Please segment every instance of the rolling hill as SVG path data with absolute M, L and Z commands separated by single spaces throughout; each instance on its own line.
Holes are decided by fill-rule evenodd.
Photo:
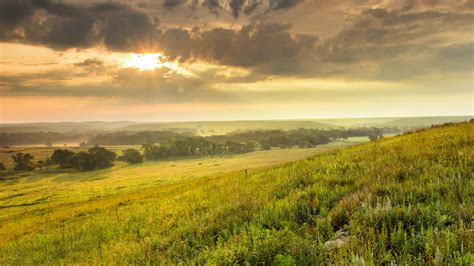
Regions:
M 444 126 L 333 151 L 295 162 L 258 170 L 241 170 L 208 174 L 161 183 L 159 166 L 146 174 L 152 178 L 156 175 L 155 185 L 140 186 L 138 173 L 146 170 L 147 164 L 135 166 L 123 166 L 126 172 L 118 176 L 104 170 L 90 173 L 60 174 L 52 182 L 69 182 L 67 186 L 60 186 L 61 197 L 60 201 L 46 186 L 36 191 L 33 198 L 29 198 L 28 190 L 37 188 L 45 174 L 39 174 L 1 183 L 0 214 L 0 264 L 206 264 L 278 264 L 282 265 L 355 264 L 398 264 L 403 265 L 424 264 L 441 265 L 448 264 L 459 265 L 472 263 L 474 230 L 472 224 L 474 197 L 473 162 L 474 122 Z M 113 178 L 119 178 L 124 183 L 112 189 Z M 78 191 L 87 194 L 83 200 L 78 200 Z M 20 181 L 23 187 L 15 187 Z M 109 193 L 114 189 L 121 193 Z M 243 165 L 252 165 L 250 160 Z

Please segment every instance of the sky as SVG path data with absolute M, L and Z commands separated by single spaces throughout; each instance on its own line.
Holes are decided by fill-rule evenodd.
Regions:
M 473 115 L 473 86 L 474 0 L 185 0 L 0 0 L 0 123 L 52 121 L 112 121 L 116 120 L 150 121 L 234 120 L 404 116 Z

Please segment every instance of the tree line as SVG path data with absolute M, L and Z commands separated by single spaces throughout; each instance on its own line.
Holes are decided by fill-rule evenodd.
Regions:
M 205 140 L 222 144 L 227 141 L 242 142 L 253 142 L 262 147 L 278 147 L 282 148 L 297 147 L 313 147 L 317 145 L 324 144 L 336 139 L 346 139 L 350 137 L 372 136 L 381 136 L 386 133 L 401 133 L 400 129 L 393 127 L 376 128 L 360 127 L 361 128 L 337 129 L 309 129 L 303 128 L 291 130 L 259 130 L 237 131 L 223 135 L 215 135 L 203 137 L 195 136 L 189 132 L 183 133 L 179 133 L 168 131 L 147 131 L 133 132 L 123 131 L 110 133 L 100 134 L 92 138 L 88 141 L 88 145 L 138 145 L 147 144 L 174 145 L 174 141 L 187 141 L 188 138 L 193 138 L 203 142 L 202 137 Z
M 182 140 L 177 140 L 170 144 L 143 144 L 142 148 L 144 151 L 144 157 L 149 160 L 153 160 L 173 157 L 192 156 L 201 155 L 199 156 L 212 155 L 217 155 L 234 154 L 250 152 L 255 150 L 256 146 L 256 142 L 239 142 L 228 140 L 221 142 L 211 141 L 203 137 L 192 137 Z
M 80 142 L 88 138 L 87 144 L 83 141 L 81 146 L 91 146 L 98 145 L 102 146 L 113 145 L 138 145 L 152 143 L 171 145 L 177 140 L 185 140 L 190 137 L 197 137 L 196 131 L 189 130 L 175 131 L 167 129 L 160 131 L 123 131 L 100 133 L 89 132 L 83 133 L 67 132 L 63 133 L 49 132 L 5 133 L 0 133 L 0 146 L 17 145 L 40 144 L 46 143 L 46 146 L 52 146 L 55 144 L 67 142 Z M 334 129 L 305 129 L 305 128 L 290 130 L 262 130 L 236 131 L 223 135 L 215 135 L 204 137 L 208 140 L 224 142 L 228 140 L 239 142 L 249 142 L 251 141 L 259 143 L 263 146 L 287 147 L 298 146 L 305 147 L 324 142 L 328 139 L 333 139 L 373 135 L 378 136 L 385 133 L 401 133 L 400 129 L 392 127 L 378 128 L 374 128 L 360 127 L 362 128 Z
M 368 136 L 370 140 L 378 139 L 388 132 L 396 132 L 396 128 L 365 128 L 343 129 L 332 129 L 326 130 L 301 128 L 294 130 L 267 130 L 239 131 L 223 135 L 207 136 L 209 137 L 190 136 L 186 133 L 178 133 L 165 131 L 129 133 L 119 132 L 102 135 L 92 141 L 97 141 L 107 136 L 113 136 L 107 143 L 111 145 L 124 144 L 136 144 L 135 141 L 141 141 L 143 153 L 135 149 L 125 149 L 122 156 L 118 156 L 113 152 L 97 145 L 85 151 L 75 152 L 65 149 L 56 149 L 51 156 L 44 161 L 33 162 L 34 157 L 27 153 L 18 153 L 12 156 L 15 165 L 14 170 L 19 171 L 29 171 L 56 163 L 61 168 L 71 168 L 81 171 L 87 171 L 111 167 L 116 159 L 133 164 L 140 163 L 144 160 L 153 160 L 179 157 L 236 154 L 250 152 L 257 149 L 286 148 L 298 147 L 303 148 L 309 148 L 328 143 L 335 140 L 358 136 Z M 0 165 L 0 170 L 5 168 L 4 165 Z
M 113 163 L 117 158 L 115 153 L 102 147 L 96 146 L 85 151 L 75 152 L 65 149 L 58 149 L 54 150 L 53 154 L 45 160 L 40 160 L 36 162 L 33 162 L 34 156 L 28 153 L 22 153 L 22 152 L 12 155 L 14 166 L 13 170 L 18 171 L 32 171 L 37 168 L 41 170 L 44 167 L 52 165 L 57 165 L 61 168 L 72 168 L 81 171 L 88 171 L 106 168 L 113 166 Z M 0 169 L 5 171 L 5 166 L 1 163 Z

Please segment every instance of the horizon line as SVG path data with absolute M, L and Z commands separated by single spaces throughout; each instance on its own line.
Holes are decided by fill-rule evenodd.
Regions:
M 375 116 L 371 117 L 367 116 L 355 117 L 335 117 L 313 118 L 286 118 L 264 119 L 241 119 L 219 120 L 177 120 L 155 121 L 112 120 L 93 120 L 71 121 L 47 121 L 25 122 L 0 122 L 0 125 L 30 124 L 43 124 L 66 123 L 74 123 L 78 124 L 83 123 L 185 123 L 220 122 L 241 122 L 264 121 L 300 121 L 323 120 L 331 120 L 354 119 L 372 119 L 395 118 L 421 118 L 440 117 L 438 118 L 447 117 L 474 117 L 474 114 L 461 114 L 457 115 L 434 115 L 412 116 Z

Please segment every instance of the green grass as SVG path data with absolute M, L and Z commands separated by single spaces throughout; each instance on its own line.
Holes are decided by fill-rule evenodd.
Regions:
M 206 263 L 213 264 L 349 264 L 353 263 L 410 265 L 417 264 L 459 265 L 473 263 L 473 231 L 472 225 L 474 189 L 473 170 L 474 123 L 465 123 L 381 140 L 319 155 L 281 166 L 249 171 L 247 176 L 242 169 L 257 165 L 263 167 L 277 162 L 258 164 L 259 160 L 298 159 L 292 150 L 280 150 L 242 155 L 220 159 L 222 163 L 213 163 L 214 158 L 152 163 L 136 166 L 118 165 L 112 169 L 88 173 L 36 174 L 5 181 L 1 184 L 0 205 L 0 264 L 148 264 Z M 329 249 L 324 244 L 335 237 L 337 230 L 345 229 L 351 235 L 340 247 Z M 227 158 L 229 164 L 216 171 L 210 166 L 224 163 Z M 166 164 L 183 172 L 173 174 Z
M 135 165 L 129 165 L 123 162 L 115 162 L 115 166 L 111 168 L 88 172 L 79 172 L 68 170 L 53 169 L 26 173 L 18 173 L 12 176 L 4 176 L 5 181 L 0 181 L 0 221 L 6 224 L 11 221 L 15 221 L 19 217 L 25 222 L 25 226 L 30 227 L 32 223 L 42 223 L 37 214 L 48 214 L 53 213 L 60 207 L 74 207 L 81 204 L 93 202 L 104 197 L 120 196 L 139 191 L 189 179 L 233 171 L 266 167 L 306 158 L 325 151 L 332 150 L 352 144 L 350 143 L 341 143 L 337 144 L 333 144 L 311 149 L 300 149 L 261 151 L 237 155 L 219 156 L 173 160 L 151 161 Z M 24 232 L 20 223 L 12 228 L 0 224 L 0 239 L 7 239 L 15 236 L 14 232 Z

